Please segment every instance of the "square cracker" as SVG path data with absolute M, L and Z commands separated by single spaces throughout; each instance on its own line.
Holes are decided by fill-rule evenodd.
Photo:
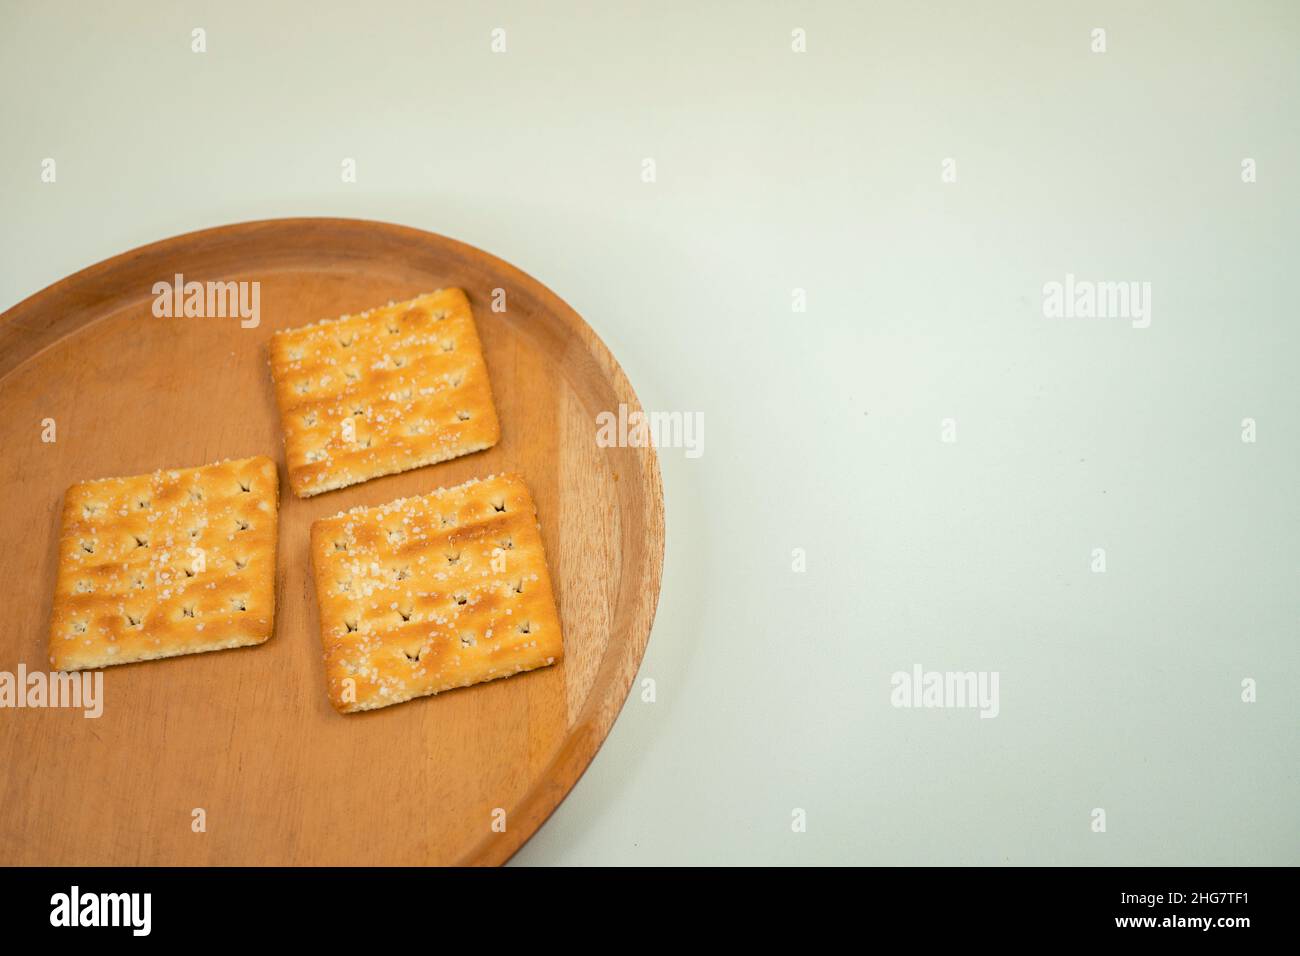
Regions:
M 266 455 L 185 469 L 161 470 L 148 475 L 87 481 L 72 486 L 65 495 L 59 549 L 59 562 L 49 639 L 50 665 L 57 670 L 78 670 L 264 643 L 271 635 L 274 617 L 278 492 L 276 463 Z
M 503 474 L 370 508 L 357 508 L 312 524 L 311 545 L 329 700 L 343 713 L 368 710 L 549 665 L 562 657 L 562 637 L 534 505 L 522 478 Z
M 469 303 L 463 291 L 454 287 L 383 307 L 276 333 L 271 344 L 271 366 L 283 428 L 290 485 L 297 496 L 306 497 L 383 476 L 432 464 L 491 447 L 500 435 L 486 368 Z

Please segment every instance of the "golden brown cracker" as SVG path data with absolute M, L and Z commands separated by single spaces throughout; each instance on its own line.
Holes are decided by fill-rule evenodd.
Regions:
M 329 699 L 340 712 L 368 710 L 549 665 L 562 657 L 562 637 L 534 504 L 521 477 L 503 474 L 370 508 L 358 508 L 312 524 L 311 544 Z
M 469 303 L 462 289 L 451 288 L 375 309 L 276 333 L 271 344 L 271 366 L 282 423 L 290 485 L 297 496 L 306 497 L 383 476 L 432 464 L 491 447 L 500 435 L 486 368 Z
M 263 643 L 271 636 L 274 617 L 278 495 L 278 475 L 273 459 L 261 456 L 191 468 L 164 470 L 141 476 L 86 481 L 72 486 L 65 495 L 59 550 L 59 562 L 49 639 L 50 664 L 56 670 L 77 670 Z

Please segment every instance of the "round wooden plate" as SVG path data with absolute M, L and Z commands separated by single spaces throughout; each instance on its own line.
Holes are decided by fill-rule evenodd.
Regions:
M 262 646 L 114 667 L 104 671 L 104 713 L 96 720 L 70 709 L 0 709 L 0 865 L 492 864 L 504 862 L 538 829 L 587 767 L 623 705 L 646 646 L 660 586 L 664 542 L 662 488 L 653 448 L 597 446 L 595 416 L 640 404 L 616 361 L 588 325 L 556 295 L 519 270 L 475 248 L 415 229 L 358 220 L 292 219 L 239 224 L 184 235 L 131 251 L 73 275 L 16 306 L 0 317 L 0 574 L 5 602 L 0 640 L 0 671 L 48 671 L 46 645 L 62 494 L 75 481 L 268 453 L 282 463 L 277 612 L 274 636 Z M 308 571 L 308 528 L 316 518 L 508 470 L 523 473 L 536 500 L 564 632 L 566 658 L 557 666 L 364 714 L 339 716 L 326 701 L 314 590 Z M 446 287 L 462 286 L 473 304 L 501 422 L 501 442 L 487 451 L 301 501 L 284 482 L 281 434 L 268 370 L 267 341 L 273 331 Z M 260 325 L 243 329 L 238 318 L 157 318 L 152 313 L 154 283 L 184 280 L 260 281 Z M 494 290 L 504 290 L 506 312 L 492 311 Z

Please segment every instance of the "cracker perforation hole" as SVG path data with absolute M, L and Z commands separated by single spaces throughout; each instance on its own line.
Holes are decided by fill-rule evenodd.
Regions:
M 334 541 L 334 548 L 336 552 L 344 552 L 348 551 L 348 543 L 345 541 Z
M 345 619 L 344 621 L 346 633 L 354 633 L 358 631 L 359 624 L 357 620 L 353 619 Z
M 454 595 L 455 603 L 459 606 L 463 606 L 468 603 L 469 595 L 463 592 L 461 592 Z
M 449 565 L 458 564 L 461 556 L 460 552 L 449 553 L 445 554 Z
M 249 530 L 250 524 L 247 520 L 240 518 L 235 518 L 235 530 L 239 532 Z
M 247 568 L 249 562 L 247 558 L 234 558 L 234 565 L 235 569 L 241 571 Z
M 445 353 L 449 353 L 455 350 L 456 344 L 454 340 L 449 339 L 447 340 L 443 340 L 440 344 L 441 350 Z
M 504 513 L 506 510 L 506 502 L 504 497 L 490 501 L 491 505 L 495 512 L 500 513 Z
M 149 548 L 149 542 L 147 537 L 136 535 L 132 535 L 136 548 Z
M 80 542 L 81 550 L 87 553 L 93 554 L 95 551 L 95 542 L 92 540 L 84 540 Z
M 462 422 L 469 421 L 471 418 L 470 412 L 463 410 L 459 410 L 456 414 L 456 420 Z
M 243 480 L 237 482 L 241 492 L 244 493 L 251 493 L 251 481 L 241 481 Z
M 475 646 L 477 642 L 476 635 L 471 631 L 463 631 L 460 635 L 460 641 L 462 646 L 467 648 Z
M 247 611 L 247 602 L 245 598 L 239 597 L 231 600 L 231 604 L 234 610 L 242 612 Z
M 196 618 L 196 610 L 194 606 L 184 606 L 181 608 L 182 618 Z
M 143 614 L 135 614 L 128 612 L 124 614 L 124 616 L 127 623 L 127 627 L 133 628 L 137 628 L 141 626 L 143 618 Z
M 527 620 L 518 624 L 518 629 L 519 633 L 527 635 L 528 634 L 533 633 L 536 627 L 532 622 Z

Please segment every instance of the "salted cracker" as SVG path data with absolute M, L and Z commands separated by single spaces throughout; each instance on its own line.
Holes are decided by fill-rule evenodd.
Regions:
M 370 508 L 358 508 L 312 524 L 311 547 L 329 700 L 340 713 L 368 710 L 549 665 L 562 657 L 562 636 L 533 501 L 522 478 L 503 474 Z
M 277 333 L 270 344 L 270 362 L 283 429 L 290 486 L 298 497 L 306 497 L 383 476 L 425 466 L 491 447 L 500 435 L 486 367 L 468 300 L 461 289 L 449 288 L 402 302 Z
M 261 456 L 191 468 L 166 470 L 133 477 L 92 480 L 73 485 L 65 494 L 58 558 L 58 571 L 49 636 L 49 661 L 54 670 L 78 670 L 264 643 L 271 636 L 274 618 L 278 493 L 278 475 L 273 459 Z

